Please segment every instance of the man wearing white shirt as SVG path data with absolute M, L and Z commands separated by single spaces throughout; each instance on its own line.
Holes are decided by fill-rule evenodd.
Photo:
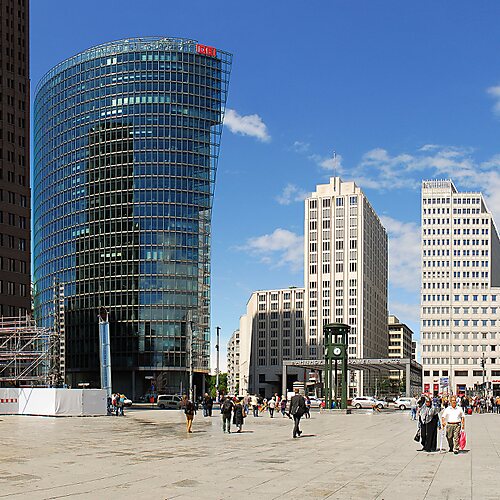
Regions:
M 465 430 L 465 416 L 461 407 L 457 406 L 457 400 L 456 396 L 451 396 L 450 400 L 451 406 L 448 406 L 443 412 L 441 417 L 443 429 L 445 429 L 450 451 L 454 451 L 454 454 L 458 454 L 459 450 L 459 439 L 461 430 Z

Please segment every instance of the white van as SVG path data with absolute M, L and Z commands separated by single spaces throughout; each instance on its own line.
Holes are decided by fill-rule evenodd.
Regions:
M 158 395 L 157 400 L 157 406 L 161 409 L 180 409 L 181 397 L 177 395 Z

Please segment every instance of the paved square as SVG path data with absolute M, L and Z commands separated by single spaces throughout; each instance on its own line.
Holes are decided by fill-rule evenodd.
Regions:
M 398 411 L 379 414 L 334 415 L 313 413 L 311 419 L 302 422 L 303 436 L 295 440 L 291 438 L 292 422 L 288 418 L 247 417 L 242 434 L 223 434 L 219 415 L 204 419 L 200 411 L 195 419 L 193 435 L 185 434 L 184 415 L 178 411 L 130 410 L 125 417 L 69 418 L 53 418 L 10 416 L 0 416 L 0 498 L 46 499 L 50 498 L 227 499 L 242 496 L 262 499 L 285 498 L 293 499 L 318 498 L 343 499 L 498 499 L 500 495 L 500 415 L 474 415 L 467 418 L 468 451 L 461 454 L 416 452 L 421 447 L 412 440 L 416 427 L 407 414 Z

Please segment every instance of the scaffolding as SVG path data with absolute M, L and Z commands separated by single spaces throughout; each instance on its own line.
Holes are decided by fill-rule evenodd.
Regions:
M 36 326 L 35 322 L 29 315 L 23 317 L 0 317 L 0 386 L 57 386 L 61 384 L 60 365 L 60 355 L 61 347 L 60 336 L 55 330 Z

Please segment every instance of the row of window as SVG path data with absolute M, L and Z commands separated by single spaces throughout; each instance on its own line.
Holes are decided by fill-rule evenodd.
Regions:
M 471 339 L 475 340 L 480 339 L 485 340 L 489 338 L 493 340 L 496 339 L 496 332 L 453 332 L 453 338 L 457 340 L 461 338 L 464 339 Z M 422 339 L 425 340 L 448 340 L 450 337 L 450 332 L 422 332 Z
M 16 204 L 16 202 L 22 207 L 27 207 L 28 199 L 26 195 L 17 194 L 11 191 L 4 192 L 1 188 L 0 190 L 0 202 L 5 201 L 11 204 Z M 15 179 L 15 174 L 9 171 L 9 179 Z M 25 182 L 25 176 L 20 176 L 22 181 Z
M 0 294 L 15 296 L 28 297 L 28 286 L 23 283 L 19 283 L 8 281 L 0 280 Z
M 469 198 L 453 197 L 453 204 L 468 204 L 466 205 L 475 204 L 480 204 L 480 198 Z M 422 201 L 424 205 L 431 204 L 450 204 L 450 197 L 442 198 L 426 198 L 424 197 Z
M 432 370 L 432 377 L 436 377 L 440 376 L 447 377 L 449 373 L 449 370 Z M 455 370 L 453 374 L 457 377 L 465 377 L 469 376 L 470 371 L 466 370 Z M 472 370 L 472 376 L 481 377 L 486 373 L 482 370 Z M 490 376 L 495 377 L 500 377 L 500 370 L 491 370 Z M 427 377 L 431 376 L 431 370 L 424 370 L 423 375 Z
M 0 210 L 0 224 L 2 223 L 6 223 L 12 226 L 14 226 L 18 227 L 22 229 L 27 229 L 27 217 L 23 216 L 17 216 L 16 214 L 8 213 L 7 213 L 5 219 L 4 216 L 4 212 Z
M 5 235 L 2 233 L 0 233 L 0 246 L 4 246 L 11 249 L 16 249 L 22 251 L 27 251 L 27 240 L 23 238 L 16 238 L 11 235 Z
M 449 365 L 450 363 L 450 358 L 446 357 L 440 358 L 430 358 L 422 357 L 422 365 Z M 478 365 L 483 358 L 478 357 L 476 358 L 466 357 L 462 358 L 454 357 L 452 359 L 454 365 L 460 364 L 465 365 Z M 493 357 L 491 358 L 485 358 L 485 363 L 490 364 L 497 364 L 497 358 Z

